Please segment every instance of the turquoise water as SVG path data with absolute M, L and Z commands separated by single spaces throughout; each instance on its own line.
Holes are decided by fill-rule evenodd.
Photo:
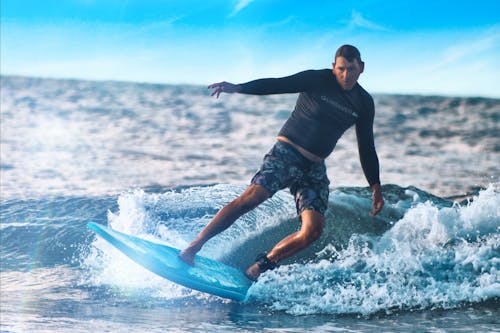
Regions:
M 240 304 L 177 286 L 138 266 L 96 236 L 85 226 L 89 221 L 105 224 L 126 233 L 180 247 L 185 246 L 223 205 L 241 193 L 273 141 L 273 136 L 293 105 L 294 96 L 230 98 L 212 101 L 201 87 L 149 85 L 128 83 L 71 81 L 2 77 L 1 166 L 1 309 L 0 328 L 2 332 L 81 332 L 94 331 L 161 332 L 495 332 L 499 330 L 500 264 L 500 199 L 498 130 L 499 100 L 412 96 L 375 96 L 378 110 L 376 132 L 386 206 L 376 219 L 369 218 L 370 195 L 360 170 L 353 133 L 348 133 L 327 163 L 332 184 L 326 228 L 319 242 L 264 276 L 249 291 L 249 300 Z M 292 198 L 285 190 L 239 220 L 236 225 L 208 243 L 201 254 L 242 269 L 254 260 L 255 256 L 298 227 Z

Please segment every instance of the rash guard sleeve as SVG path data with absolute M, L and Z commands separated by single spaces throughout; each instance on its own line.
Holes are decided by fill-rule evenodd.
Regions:
M 308 90 L 315 79 L 314 72 L 313 70 L 307 70 L 296 74 L 280 78 L 269 78 L 259 79 L 240 84 L 239 85 L 241 88 L 240 93 L 246 94 L 259 95 L 294 93 L 302 92 Z
M 369 97 L 369 105 L 367 105 L 369 111 L 366 116 L 360 119 L 356 124 L 356 132 L 358 144 L 358 149 L 362 168 L 366 178 L 370 186 L 380 182 L 379 173 L 379 162 L 375 147 L 373 129 L 374 115 L 375 113 L 373 99 Z

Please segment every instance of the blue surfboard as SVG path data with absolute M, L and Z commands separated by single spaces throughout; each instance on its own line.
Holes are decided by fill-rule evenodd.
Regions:
M 195 266 L 190 266 L 184 262 L 178 257 L 180 250 L 169 246 L 155 243 L 136 237 L 122 233 L 102 225 L 94 223 L 88 223 L 88 227 L 134 261 L 156 274 L 173 282 L 189 288 L 222 297 L 238 301 L 243 301 L 252 282 L 238 269 L 199 255 L 195 256 Z

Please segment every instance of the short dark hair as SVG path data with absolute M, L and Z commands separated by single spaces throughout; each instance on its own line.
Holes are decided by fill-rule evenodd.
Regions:
M 336 52 L 334 62 L 339 57 L 343 57 L 349 61 L 350 62 L 354 62 L 352 61 L 357 60 L 360 65 L 362 63 L 361 56 L 359 51 L 356 47 L 347 44 L 340 46 Z

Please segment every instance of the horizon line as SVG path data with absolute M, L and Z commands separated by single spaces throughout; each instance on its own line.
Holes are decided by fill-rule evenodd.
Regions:
M 0 78 L 8 77 L 13 78 L 35 79 L 42 80 L 67 81 L 93 82 L 96 83 L 117 83 L 130 84 L 153 85 L 176 86 L 208 87 L 208 83 L 179 82 L 178 83 L 165 81 L 161 82 L 155 81 L 148 81 L 146 80 L 142 81 L 122 79 L 89 78 L 50 76 L 18 74 L 0 73 Z M 440 92 L 429 93 L 423 92 L 399 92 L 377 91 L 373 89 L 370 89 L 369 94 L 375 96 L 380 95 L 399 96 L 412 96 L 431 97 L 454 98 L 478 98 L 496 100 L 500 100 L 500 95 L 496 96 L 472 94 L 456 94 Z

